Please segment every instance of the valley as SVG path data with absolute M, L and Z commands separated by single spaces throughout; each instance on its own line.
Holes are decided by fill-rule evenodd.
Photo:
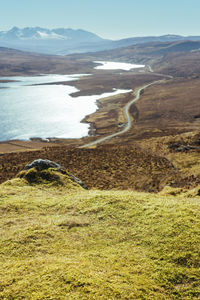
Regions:
M 130 143 L 134 140 L 156 137 L 163 137 L 180 133 L 198 130 L 199 126 L 198 116 L 199 104 L 198 96 L 199 70 L 197 62 L 200 56 L 200 52 L 195 50 L 199 46 L 199 42 L 191 42 L 187 43 L 183 42 L 159 43 L 146 44 L 145 47 L 141 45 L 137 45 L 119 49 L 96 53 L 69 55 L 65 57 L 40 55 L 26 53 L 14 50 L 0 51 L 0 56 L 2 61 L 9 60 L 8 70 L 0 68 L 1 72 L 8 75 L 21 74 L 16 68 L 17 64 L 26 66 L 24 72 L 25 75 L 44 73 L 61 74 L 65 72 L 69 73 L 76 72 L 78 74 L 93 74 L 88 77 L 83 77 L 76 81 L 66 81 L 67 85 L 75 86 L 79 90 L 71 95 L 75 97 L 101 94 L 105 92 L 111 92 L 113 88 L 120 89 L 130 89 L 134 91 L 142 86 L 158 80 L 166 79 L 166 81 L 158 85 L 148 87 L 141 95 L 140 100 L 137 104 L 131 105 L 130 110 L 135 125 L 124 135 L 108 142 L 111 143 L 117 143 L 121 142 Z M 111 134 L 120 131 L 120 128 L 126 121 L 123 110 L 132 95 L 117 95 L 113 97 L 102 99 L 98 101 L 99 109 L 93 114 L 86 117 L 83 121 L 90 124 L 90 130 L 91 136 L 78 140 L 59 140 L 68 145 L 80 146 L 96 139 L 95 135 L 99 137 Z M 146 67 L 142 69 L 133 69 L 129 71 L 117 70 L 97 70 L 94 63 L 97 59 L 110 61 L 111 57 L 113 61 L 144 63 Z M 30 63 L 32 61 L 36 69 L 34 70 Z M 54 83 L 64 85 L 63 81 Z M 185 109 L 179 109 L 183 104 Z M 17 144 L 27 144 L 19 141 Z M 49 70 L 46 69 L 47 61 Z M 45 145 L 41 140 L 41 146 Z M 5 144 L 1 145 L 5 150 Z M 30 67 L 30 71 L 26 70 Z
M 24 76 L 30 79 L 41 74 L 54 76 L 59 73 L 61 80 L 33 83 L 36 89 L 50 88 L 52 95 L 54 89 L 64 88 L 64 100 L 67 88 L 74 89 L 70 95 L 72 103 L 84 97 L 98 96 L 96 103 L 97 109 L 83 118 L 81 122 L 89 127 L 89 132 L 82 138 L 62 138 L 54 137 L 47 139 L 36 137 L 29 140 L 15 139 L 0 142 L 0 212 L 1 218 L 0 299 L 68 299 L 199 299 L 200 295 L 199 263 L 200 259 L 199 238 L 200 154 L 200 61 L 199 41 L 187 41 L 157 41 L 93 53 L 76 54 L 64 56 L 43 55 L 4 48 L 0 48 L 0 76 L 9 78 L 1 81 L 3 87 L 7 84 L 14 84 L 15 76 Z M 112 70 L 98 69 L 99 61 L 140 64 L 146 67 L 127 70 Z M 58 166 L 44 169 L 37 167 L 27 168 L 27 164 L 39 158 L 56 162 Z M 62 75 L 87 74 L 76 79 L 63 80 Z M 103 93 L 111 93 L 115 90 L 127 90 L 127 92 L 99 98 Z M 83 189 L 79 179 L 85 183 Z M 55 99 L 52 108 L 58 104 Z M 45 108 L 42 112 L 45 119 Z

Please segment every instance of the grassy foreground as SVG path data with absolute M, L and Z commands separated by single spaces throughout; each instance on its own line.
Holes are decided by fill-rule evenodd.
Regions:
M 0 186 L 0 299 L 196 299 L 200 299 L 200 245 L 199 241 L 200 233 L 200 197 L 187 193 L 174 196 L 164 192 L 159 194 L 138 193 L 130 191 L 100 191 L 96 190 L 86 191 L 79 188 L 69 189 L 62 187 L 44 187 L 46 185 L 28 186 L 23 179 L 15 179 Z

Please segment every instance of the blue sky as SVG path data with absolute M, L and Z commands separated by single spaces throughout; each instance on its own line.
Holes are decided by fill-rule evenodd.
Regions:
M 200 0 L 0 0 L 0 30 L 7 30 L 14 26 L 23 27 L 32 27 L 37 26 L 49 28 L 54 28 L 61 27 L 78 29 L 79 28 L 91 31 L 105 38 L 117 39 L 136 36 L 159 35 L 168 34 L 195 35 L 200 35 Z

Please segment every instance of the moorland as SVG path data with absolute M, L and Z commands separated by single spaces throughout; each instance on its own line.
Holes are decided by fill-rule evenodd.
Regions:
M 199 263 L 200 259 L 199 239 L 200 151 L 200 89 L 199 42 L 188 41 L 144 44 L 95 53 L 79 54 L 62 57 L 27 53 L 4 48 L 0 48 L 0 75 L 5 76 L 56 73 L 63 74 L 86 73 L 94 76 L 83 77 L 75 82 L 59 83 L 75 85 L 80 91 L 72 96 L 99 94 L 110 91 L 114 88 L 132 89 L 133 92 L 103 99 L 98 102 L 98 111 L 82 120 L 90 124 L 90 135 L 81 139 L 52 139 L 48 142 L 37 139 L 29 141 L 7 141 L 0 143 L 0 198 L 1 228 L 2 237 L 0 278 L 0 298 L 5 299 L 74 299 L 199 299 L 200 295 Z M 57 162 L 82 180 L 90 190 L 85 190 L 72 183 L 50 180 L 31 182 L 19 177 L 19 173 L 26 164 L 37 158 L 49 159 Z M 83 147 L 89 143 L 116 132 L 120 132 L 127 121 L 124 112 L 124 107 L 133 97 L 138 88 L 158 80 L 162 80 L 157 84 L 152 85 L 142 91 L 139 100 L 130 107 L 131 127 L 127 132 L 90 147 Z M 146 64 L 144 69 L 123 71 L 95 70 L 95 60 L 103 60 Z

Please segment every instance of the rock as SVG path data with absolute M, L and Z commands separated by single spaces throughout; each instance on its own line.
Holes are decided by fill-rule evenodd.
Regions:
M 65 176 L 70 178 L 70 180 L 71 180 L 80 186 L 85 189 L 89 189 L 88 188 L 80 179 L 76 177 L 65 169 L 64 167 L 57 163 L 56 162 L 45 159 L 38 159 L 36 160 L 35 160 L 31 163 L 25 166 L 23 171 L 19 173 L 19 177 L 24 178 L 25 178 L 31 183 L 36 183 L 44 180 L 49 181 L 55 181 L 61 182 L 59 177 L 56 174 L 60 173 Z M 31 172 L 30 171 L 30 170 L 35 170 Z M 45 172 L 49 170 L 49 172 Z M 51 172 L 53 171 L 54 173 Z
M 188 145 L 184 145 L 179 143 L 176 143 L 168 145 L 168 148 L 175 151 L 176 152 L 185 152 L 196 149 L 196 147 Z
M 69 173 L 70 178 L 75 182 L 85 189 L 88 189 L 88 187 L 82 182 L 83 181 L 73 175 L 72 173 Z
M 182 145 L 179 143 L 176 143 L 168 145 L 169 150 L 170 149 L 174 149 L 173 150 L 178 148 Z
M 200 146 L 200 139 L 198 139 L 194 141 L 193 144 L 193 145 Z
M 49 168 L 53 168 L 57 170 L 57 171 L 63 169 L 60 164 L 54 162 L 46 159 L 39 159 L 35 160 L 31 163 L 25 166 L 24 170 L 28 170 L 32 168 L 36 168 L 38 170 L 44 170 Z
M 187 152 L 188 151 L 196 149 L 195 148 L 195 147 L 188 145 L 181 145 L 180 147 L 175 150 L 175 152 Z

